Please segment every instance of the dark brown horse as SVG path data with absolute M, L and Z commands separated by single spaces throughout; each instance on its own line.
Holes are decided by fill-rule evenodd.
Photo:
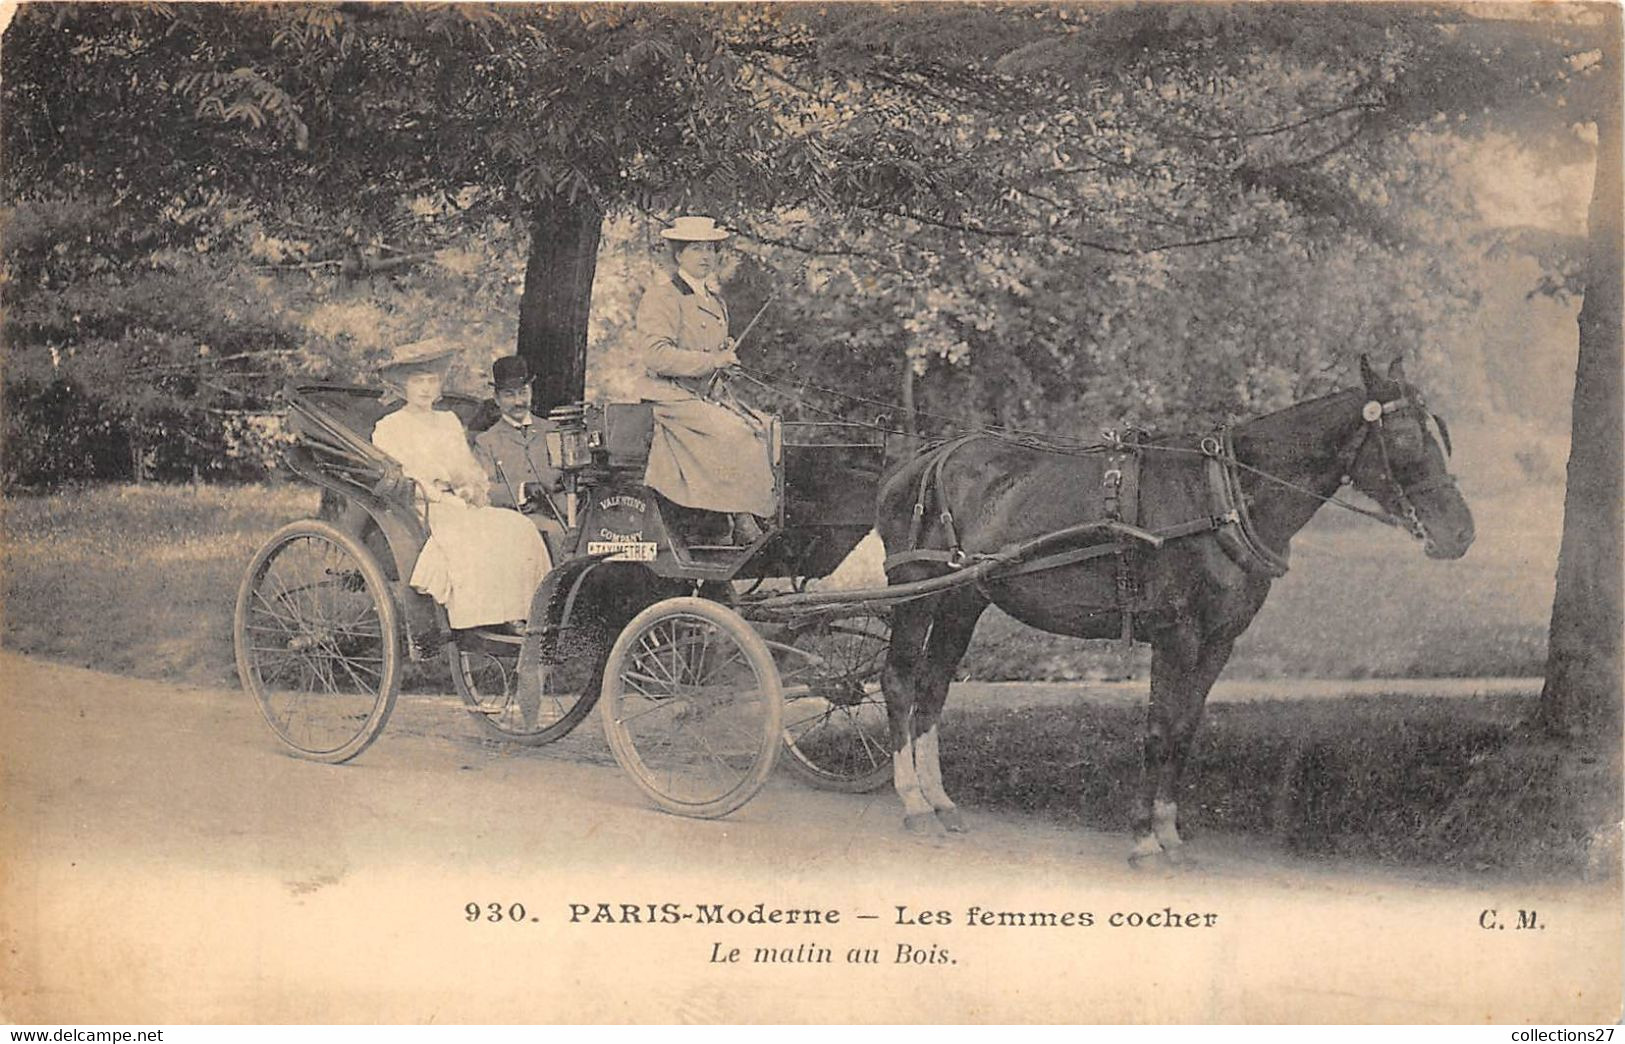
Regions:
M 1133 540 L 1132 562 L 1107 555 L 958 586 L 896 606 L 884 682 L 895 761 L 895 782 L 910 830 L 931 833 L 965 828 L 940 779 L 937 725 L 951 679 L 983 611 L 991 602 L 1030 627 L 1089 639 L 1120 636 L 1123 606 L 1132 607 L 1134 637 L 1153 646 L 1150 704 L 1136 808 L 1134 863 L 1160 856 L 1179 861 L 1176 790 L 1209 690 L 1285 564 L 1290 540 L 1346 482 L 1375 500 L 1388 520 L 1413 532 L 1431 558 L 1459 558 L 1475 538 L 1471 515 L 1448 472 L 1429 414 L 1396 360 L 1385 379 L 1361 359 L 1363 387 L 1303 403 L 1243 424 L 1223 436 L 1179 436 L 1151 440 L 1139 449 L 1138 519 L 1141 530 L 1170 534 L 1160 547 Z M 1120 486 L 1103 493 L 1128 451 L 1085 453 L 1041 449 L 990 436 L 952 443 L 947 457 L 928 451 L 889 477 L 879 496 L 878 527 L 888 553 L 888 581 L 894 585 L 937 577 L 1033 538 L 1102 517 L 1103 508 L 1119 507 Z M 953 564 L 940 560 L 958 543 Z M 1216 517 L 1215 504 L 1237 510 Z

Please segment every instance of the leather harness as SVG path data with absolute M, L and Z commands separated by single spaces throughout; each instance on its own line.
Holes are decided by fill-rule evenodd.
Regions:
M 962 436 L 936 447 L 922 468 L 909 529 L 908 549 L 888 556 L 883 565 L 888 574 L 901 566 L 918 563 L 942 564 L 954 571 L 974 567 L 976 585 L 1059 568 L 1107 556 L 1116 556 L 1115 607 L 1121 614 L 1124 640 L 1132 640 L 1134 616 L 1141 591 L 1139 549 L 1159 549 L 1166 541 L 1208 532 L 1220 532 L 1222 546 L 1242 568 L 1277 576 L 1285 572 L 1284 561 L 1261 544 L 1247 521 L 1235 474 L 1218 457 L 1209 455 L 1208 476 L 1212 513 L 1207 516 L 1149 531 L 1138 526 L 1142 433 L 1132 430 L 1121 435 L 1108 431 L 1106 466 L 1102 475 L 1103 519 L 1080 524 L 1031 540 L 1013 543 L 991 553 L 972 553 L 963 548 L 943 486 L 943 471 L 954 452 L 983 435 Z M 938 520 L 942 528 L 946 549 L 919 548 L 928 503 L 934 498 L 939 505 Z M 1106 537 L 1106 541 L 1040 554 L 1049 547 L 1082 539 Z M 1214 454 L 1223 448 L 1228 458 L 1228 434 L 1214 444 Z M 1221 538 L 1231 529 L 1242 530 L 1232 540 Z
M 985 591 L 985 583 L 1063 567 L 1110 555 L 1117 557 L 1115 608 L 1122 613 L 1125 641 L 1133 637 L 1133 616 L 1140 593 L 1140 549 L 1159 549 L 1166 541 L 1212 532 L 1226 555 L 1246 573 L 1277 578 L 1288 572 L 1288 553 L 1274 551 L 1262 541 L 1250 517 L 1238 472 L 1243 468 L 1257 472 L 1237 459 L 1229 426 L 1201 439 L 1197 450 L 1205 459 L 1209 515 L 1149 531 L 1138 526 L 1139 470 L 1146 448 L 1140 432 L 1106 433 L 1107 464 L 1102 476 L 1103 520 L 1078 524 L 1035 538 L 1011 543 L 992 553 L 967 552 L 960 540 L 941 480 L 948 460 L 958 449 L 985 435 L 979 433 L 955 438 L 931 450 L 917 487 L 907 550 L 886 556 L 883 569 L 889 574 L 903 565 L 932 562 L 969 575 L 964 578 Z M 1335 501 L 1379 520 L 1408 528 L 1420 539 L 1429 539 L 1411 497 L 1455 482 L 1449 475 L 1407 488 L 1394 476 L 1382 419 L 1408 406 L 1409 398 L 1383 402 L 1372 399 L 1363 406 L 1361 434 L 1339 455 L 1346 482 L 1368 438 L 1377 437 L 1383 480 L 1391 487 L 1402 515 L 1378 514 Z M 947 547 L 942 549 L 919 548 L 927 505 L 933 495 L 941 507 L 938 515 Z M 936 590 L 946 586 L 940 581 L 920 581 L 905 586 Z M 1090 542 L 1061 551 L 1052 548 L 1090 538 Z

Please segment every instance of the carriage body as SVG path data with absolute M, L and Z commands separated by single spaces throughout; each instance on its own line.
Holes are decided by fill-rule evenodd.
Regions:
M 614 554 L 617 560 L 645 561 L 652 574 L 669 579 L 699 582 L 773 578 L 804 579 L 823 577 L 834 569 L 873 526 L 875 502 L 886 455 L 886 443 L 869 429 L 837 423 L 770 421 L 769 437 L 774 469 L 777 511 L 763 538 L 744 548 L 683 532 L 682 510 L 643 486 L 654 425 L 652 403 L 590 405 L 555 411 L 562 419 L 558 436 L 568 494 L 574 493 L 580 538 L 574 550 L 580 554 Z
M 429 533 L 417 488 L 369 438 L 375 423 L 393 408 L 373 388 L 306 382 L 284 389 L 288 408 L 286 468 L 323 492 L 318 516 L 285 526 L 254 556 L 239 592 L 236 620 L 239 674 L 279 738 L 298 755 L 337 763 L 356 756 L 380 734 L 398 694 L 402 662 L 445 657 L 456 690 L 484 732 L 535 746 L 565 736 L 607 694 L 603 720 L 617 758 L 655 802 L 672 811 L 712 817 L 739 807 L 765 782 L 782 743 L 799 775 L 837 789 L 870 789 L 889 778 L 889 757 L 882 760 L 884 715 L 877 682 L 884 631 L 823 620 L 814 628 L 759 634 L 738 614 L 737 582 L 780 579 L 794 587 L 831 571 L 869 531 L 886 449 L 883 441 L 851 438 L 855 426 L 772 423 L 776 511 L 762 537 L 746 547 L 708 540 L 679 509 L 642 485 L 653 422 L 648 404 L 579 405 L 556 412 L 550 454 L 561 467 L 565 488 L 543 507 L 562 523 L 563 535 L 545 532 L 555 567 L 537 592 L 528 636 L 487 629 L 451 632 L 443 608 L 408 583 Z M 669 746 L 669 738 L 638 736 L 620 702 L 647 683 L 625 683 L 650 645 L 685 652 L 684 669 L 702 673 L 718 662 L 735 663 L 733 689 L 756 694 L 750 700 L 720 699 L 704 714 L 691 709 L 674 727 L 691 732 L 708 714 L 726 734 L 755 737 L 716 782 L 695 795 L 670 793 L 671 767 L 646 764 L 651 748 Z M 493 401 L 448 394 L 437 405 L 455 412 L 471 434 L 500 418 Z M 826 734 L 835 700 L 845 720 L 866 719 L 843 751 L 830 746 Z M 665 702 L 694 706 L 700 687 L 671 680 Z M 820 737 L 818 744 L 796 742 L 797 700 Z
M 744 547 L 694 540 L 671 516 L 674 507 L 642 484 L 654 424 L 650 403 L 573 406 L 554 413 L 566 416 L 550 446 L 564 476 L 565 488 L 554 505 L 567 530 L 563 545 L 549 548 L 557 564 L 576 556 L 603 556 L 642 563 L 654 577 L 697 583 L 770 578 L 803 579 L 822 577 L 834 569 L 873 526 L 875 500 L 888 451 L 884 439 L 865 426 L 835 422 L 771 422 L 777 513 L 763 539 Z M 293 442 L 283 457 L 290 470 L 324 490 L 323 516 L 352 519 L 360 537 L 369 522 L 383 531 L 405 576 L 428 536 L 406 483 L 391 480 L 399 466 L 370 444 L 371 427 L 390 410 L 374 389 L 338 384 L 304 384 L 286 388 Z M 457 414 L 469 433 L 482 431 L 499 418 L 494 402 L 447 394 L 438 405 Z M 411 537 L 395 548 L 396 532 Z M 400 597 L 407 604 L 415 594 L 406 589 Z

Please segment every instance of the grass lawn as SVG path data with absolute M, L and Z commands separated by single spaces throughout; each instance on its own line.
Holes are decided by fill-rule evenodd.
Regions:
M 1209 832 L 1265 838 L 1297 854 L 1367 860 L 1398 866 L 1528 877 L 1604 878 L 1618 871 L 1620 836 L 1619 764 L 1612 752 L 1579 749 L 1526 734 L 1518 725 L 1530 708 L 1526 697 L 1464 699 L 1383 695 L 1307 701 L 1293 700 L 1211 705 L 1198 735 L 1180 799 L 1181 832 L 1188 841 Z M 944 782 L 952 796 L 973 808 L 1016 810 L 1095 829 L 1130 830 L 1139 769 L 1144 709 L 1081 702 L 1067 706 L 945 712 L 941 742 Z
M 9 649 L 109 672 L 211 685 L 236 685 L 231 633 L 233 607 L 242 570 L 263 540 L 285 522 L 315 513 L 319 496 L 309 487 L 285 484 L 272 486 L 98 486 L 43 496 L 8 499 L 4 519 L 4 645 Z

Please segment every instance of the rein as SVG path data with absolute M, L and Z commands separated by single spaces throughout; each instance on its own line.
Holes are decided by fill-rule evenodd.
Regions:
M 1390 401 L 1369 400 L 1362 410 L 1363 427 L 1351 450 L 1339 454 L 1347 463 L 1339 486 L 1350 483 L 1352 470 L 1367 440 L 1376 433 L 1383 478 L 1401 512 L 1373 511 L 1335 494 L 1329 496 L 1241 461 L 1229 446 L 1229 425 L 1202 439 L 1197 449 L 1146 442 L 1136 444 L 1135 450 L 1176 455 L 1194 455 L 1213 459 L 1228 468 L 1243 471 L 1278 486 L 1405 531 L 1427 544 L 1432 541 L 1412 498 L 1441 488 L 1455 487 L 1455 478 L 1449 475 L 1407 487 L 1393 474 L 1389 449 L 1382 422 L 1384 417 L 1411 406 L 1426 414 L 1426 406 L 1409 395 Z M 957 434 L 938 447 L 961 444 L 975 437 L 997 438 L 1049 452 L 1078 456 L 1093 455 L 1124 447 L 1121 441 L 1080 445 L 1043 433 L 1011 427 L 963 428 L 959 419 L 917 410 L 915 414 L 950 423 Z M 819 408 L 766 380 L 751 369 L 739 367 L 740 376 L 770 392 L 794 398 L 818 412 L 837 417 L 835 411 Z M 901 408 L 893 404 L 802 381 L 803 388 L 890 410 Z M 864 427 L 887 434 L 912 435 L 877 423 L 857 422 Z M 1269 560 L 1280 558 L 1247 532 L 1247 536 Z M 952 561 L 956 568 L 968 561 L 963 552 Z M 941 460 L 927 474 L 940 470 Z
M 1101 452 L 1107 447 L 1099 444 L 1082 444 L 1077 440 L 1031 430 L 999 425 L 968 427 L 958 418 L 917 409 L 912 411 L 914 415 L 944 422 L 948 425 L 949 438 L 928 440 L 937 443 L 968 436 L 985 436 L 1062 454 L 1089 455 Z M 878 432 L 920 439 L 917 433 L 900 430 L 877 422 L 851 421 L 835 411 L 806 402 L 799 393 L 765 380 L 775 376 L 740 365 L 737 369 L 739 376 L 765 390 L 795 401 L 807 409 Z M 799 388 L 831 395 L 856 403 L 881 407 L 885 418 L 903 409 L 900 405 L 857 395 L 798 379 L 796 384 Z

